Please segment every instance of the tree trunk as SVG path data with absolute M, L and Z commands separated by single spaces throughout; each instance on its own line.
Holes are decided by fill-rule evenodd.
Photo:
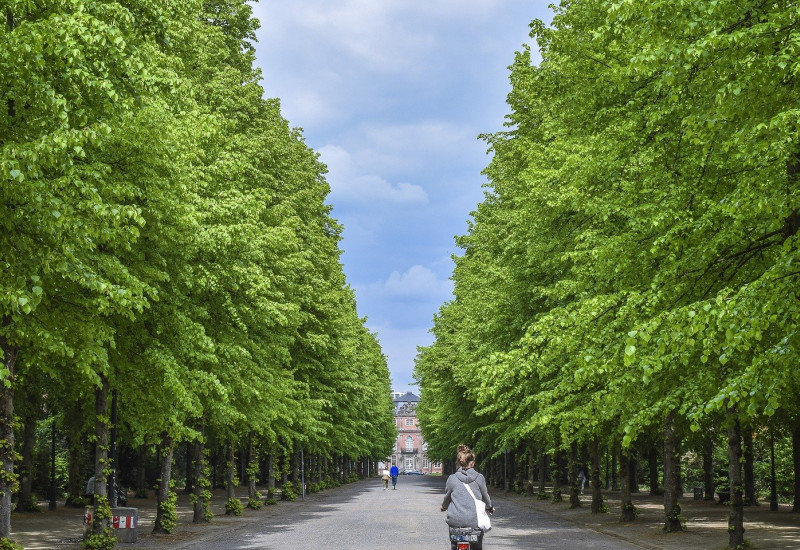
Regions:
M 758 501 L 755 489 L 754 468 L 753 431 L 752 425 L 742 426 L 741 432 L 743 443 L 744 465 L 744 505 L 758 505 Z
M 620 489 L 621 508 L 620 519 L 621 522 L 630 522 L 635 520 L 636 516 L 636 510 L 632 503 L 630 485 L 630 458 L 628 452 L 625 448 L 620 447 L 619 453 L 619 478 L 621 486 Z M 616 458 L 617 453 L 613 454 Z
M 534 486 L 536 467 L 536 451 L 532 443 L 528 448 L 527 459 L 527 477 L 525 491 L 528 496 L 532 496 L 534 492 Z
M 573 442 L 570 450 L 568 464 L 570 495 L 570 508 L 576 508 L 581 506 L 579 495 L 579 481 L 577 475 L 578 466 L 577 461 L 577 443 Z
M 234 443 L 232 439 L 228 439 L 226 447 L 226 483 L 227 497 L 228 499 L 235 498 L 235 484 L 234 480 L 236 464 L 235 461 L 235 456 Z M 228 510 L 225 514 L 231 515 L 234 511 Z
M 186 475 L 186 481 L 184 489 L 185 494 L 194 494 L 194 489 L 195 481 L 193 469 L 193 458 L 194 447 L 192 442 L 188 441 L 186 443 L 185 467 Z
M 14 371 L 18 354 L 18 348 L 9 343 L 6 336 L 0 334 L 0 346 L 3 354 L 4 368 L 7 373 L 4 380 L 0 380 L 0 443 L 0 462 L 2 469 L 0 477 L 0 538 L 9 538 L 11 533 L 12 494 L 15 489 L 16 481 L 14 470 L 14 422 L 13 405 Z M 4 317 L 2 323 L 3 328 L 7 330 L 11 323 L 11 317 Z
M 105 474 L 106 468 L 110 466 L 108 453 L 109 449 L 109 429 L 108 406 L 109 382 L 107 376 L 101 375 L 101 386 L 95 390 L 95 435 L 96 439 L 94 473 L 94 505 L 92 527 L 92 535 L 103 535 L 110 530 L 110 519 L 108 515 L 108 492 Z
M 33 453 L 36 437 L 37 420 L 35 414 L 28 414 L 24 419 L 23 442 L 22 449 L 20 475 L 20 494 L 16 509 L 18 511 L 39 511 L 38 504 L 34 502 L 32 493 L 33 461 Z
M 618 476 L 617 471 L 618 470 L 617 465 L 618 458 L 617 453 L 617 449 L 616 445 L 612 447 L 611 468 L 611 473 L 612 477 L 611 482 L 611 486 L 612 490 L 616 490 L 620 489 Z M 625 469 L 627 476 L 628 469 L 629 469 L 627 465 Z M 620 472 L 621 470 L 621 464 L 620 466 Z
M 713 461 L 714 439 L 715 436 L 713 431 L 709 431 L 703 441 L 703 470 L 704 492 L 704 501 L 713 501 L 715 489 L 714 480 L 714 466 Z
M 204 499 L 205 465 L 204 446 L 199 436 L 194 441 L 193 445 L 194 465 L 194 474 L 195 486 L 194 488 L 193 523 L 204 523 L 208 522 L 206 515 L 206 508 L 207 504 Z
M 731 500 L 728 522 L 729 541 L 728 546 L 731 550 L 741 548 L 744 543 L 743 508 L 743 492 L 741 458 L 742 454 L 741 435 L 741 430 L 736 408 L 732 407 L 728 409 L 728 448 L 729 470 L 729 480 Z
M 629 455 L 630 466 L 629 467 L 631 493 L 639 493 L 640 491 L 638 477 L 638 461 L 635 449 L 631 449 L 632 452 Z
M 592 493 L 591 512 L 596 514 L 603 512 L 603 498 L 601 490 L 600 460 L 599 443 L 596 435 L 591 439 L 589 449 L 590 453 L 591 473 L 591 489 Z
M 679 497 L 677 463 L 678 459 L 676 450 L 677 446 L 677 438 L 675 424 L 675 411 L 670 411 L 665 418 L 664 423 L 664 501 L 665 523 L 663 530 L 668 533 L 683 530 L 680 514 L 681 508 L 678 501 Z
M 80 431 L 77 427 L 69 426 L 67 430 L 68 434 L 67 440 L 68 444 L 68 459 L 67 472 L 68 476 L 67 483 L 67 495 L 66 506 L 83 507 L 84 503 L 83 498 L 87 480 L 81 477 L 81 467 L 83 456 Z M 64 414 L 65 423 L 66 425 L 70 415 Z
M 253 434 L 251 433 L 248 439 L 247 454 L 246 458 L 247 460 L 247 469 L 248 495 L 250 499 L 256 499 L 256 477 L 257 455 L 254 451 L 254 446 L 252 442 Z
M 275 457 L 274 453 L 269 453 L 267 456 L 267 487 L 269 492 L 273 492 L 275 489 Z
M 137 451 L 136 458 L 136 475 L 135 479 L 136 487 L 135 494 L 137 498 L 148 498 L 148 492 L 146 470 L 146 465 L 148 454 L 148 447 L 145 445 L 140 445 Z
M 157 507 L 156 516 L 154 524 L 153 533 L 167 534 L 170 530 L 165 528 L 164 524 L 165 514 L 162 508 L 162 504 L 167 502 L 170 497 L 170 491 L 171 471 L 174 447 L 173 440 L 170 436 L 164 436 L 162 440 L 161 448 L 159 452 L 160 464 L 160 478 L 156 496 L 157 500 Z
M 548 456 L 546 452 L 542 450 L 539 455 L 539 481 L 538 479 L 539 487 L 539 494 L 542 495 L 545 493 L 545 485 L 547 477 L 547 468 Z
M 794 477 L 794 502 L 792 510 L 792 513 L 800 513 L 800 415 L 795 419 L 792 434 L 792 450 Z
M 654 446 L 650 448 L 648 459 L 649 459 L 649 476 L 650 494 L 655 495 L 659 494 L 659 474 L 658 453 L 658 449 Z

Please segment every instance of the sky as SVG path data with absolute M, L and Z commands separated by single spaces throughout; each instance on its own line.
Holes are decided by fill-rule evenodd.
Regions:
M 483 199 L 484 169 L 490 161 L 486 144 L 477 136 L 502 130 L 509 90 L 508 68 L 525 43 L 536 49 L 528 34 L 531 19 L 551 20 L 547 0 L 261 0 L 252 7 L 261 24 L 255 47 L 266 96 L 280 98 L 282 113 L 292 126 L 302 128 L 306 142 L 327 166 L 332 216 L 345 226 L 340 244 L 345 275 L 356 295 L 359 315 L 367 318 L 366 326 L 378 337 L 389 366 L 394 391 L 419 393 L 412 376 L 417 347 L 432 344 L 433 316 L 452 295 L 452 254 L 460 254 L 453 238 L 466 233 L 470 214 Z

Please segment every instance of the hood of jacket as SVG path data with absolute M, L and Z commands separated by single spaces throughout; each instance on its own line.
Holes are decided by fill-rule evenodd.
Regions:
M 455 473 L 456 478 L 463 483 L 470 483 L 475 482 L 479 474 L 472 468 L 466 469 L 462 467 L 458 470 Z

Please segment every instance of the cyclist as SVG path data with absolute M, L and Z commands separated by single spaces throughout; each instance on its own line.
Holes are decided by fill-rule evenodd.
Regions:
M 462 444 L 457 448 L 457 462 L 460 467 L 455 473 L 449 476 L 446 485 L 445 496 L 441 506 L 441 511 L 447 511 L 446 521 L 450 528 L 451 535 L 455 533 L 462 534 L 477 533 L 477 544 L 471 547 L 481 550 L 484 531 L 480 529 L 476 504 L 476 500 L 482 501 L 488 514 L 495 513 L 488 493 L 484 476 L 474 469 L 475 459 L 473 451 L 467 446 Z M 451 545 L 453 549 L 457 548 L 456 544 L 451 536 Z

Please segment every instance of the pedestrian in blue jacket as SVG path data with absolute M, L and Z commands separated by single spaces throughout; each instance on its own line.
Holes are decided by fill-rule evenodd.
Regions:
M 399 473 L 398 467 L 395 465 L 391 467 L 390 472 L 391 479 L 394 491 L 395 489 L 396 491 L 396 486 Z

